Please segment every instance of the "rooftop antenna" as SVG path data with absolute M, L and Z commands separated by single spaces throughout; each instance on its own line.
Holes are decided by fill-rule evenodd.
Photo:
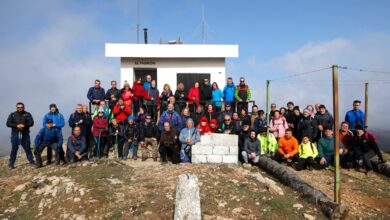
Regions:
M 202 33 L 201 31 L 202 37 L 201 35 L 202 39 L 202 44 L 205 44 L 205 26 L 204 11 L 204 6 L 202 3 Z
M 137 44 L 139 44 L 139 39 L 140 23 L 139 25 L 140 21 L 140 0 L 138 0 L 137 3 Z

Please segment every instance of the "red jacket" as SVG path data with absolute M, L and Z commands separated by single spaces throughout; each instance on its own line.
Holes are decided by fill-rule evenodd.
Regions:
M 116 119 L 118 123 L 125 121 L 126 121 L 127 118 L 130 114 L 131 116 L 131 110 L 130 106 L 126 105 L 125 104 L 123 109 L 122 109 L 116 105 L 115 105 L 113 109 L 113 114 L 115 115 L 115 119 Z
M 153 101 L 151 100 L 152 96 L 148 96 L 148 90 L 144 90 L 144 96 L 143 94 L 144 99 L 148 101 Z M 160 106 L 160 101 L 161 103 L 160 99 L 160 95 L 157 95 L 157 100 L 155 100 L 156 106 Z
M 211 133 L 217 133 L 218 131 L 218 123 L 216 119 L 214 118 L 212 118 L 210 122 L 210 124 L 215 124 L 215 128 L 213 130 L 210 126 L 210 129 Z
M 93 128 L 92 130 L 93 136 L 98 137 L 99 135 L 99 131 L 101 131 L 101 137 L 105 137 L 107 134 L 108 123 L 108 119 L 105 117 L 94 117 L 93 122 Z
M 131 106 L 131 105 L 133 101 L 132 93 L 133 95 L 133 93 L 130 89 L 127 93 L 124 89 L 122 93 L 122 98 L 127 106 Z
M 199 91 L 199 88 L 193 87 L 189 90 L 188 97 L 188 101 L 189 99 L 188 103 L 190 104 L 194 104 L 193 101 L 194 97 L 196 100 L 196 104 L 198 107 L 199 103 L 200 97 Z
M 211 132 L 211 127 L 210 129 L 209 124 L 207 119 L 204 115 L 200 120 L 200 121 L 196 128 L 199 129 L 201 135 L 205 135 L 203 134 L 207 133 Z M 206 122 L 206 125 L 205 126 L 201 126 L 202 121 L 203 122 Z
M 144 96 L 144 89 L 142 84 L 137 84 L 139 83 L 135 82 L 134 81 L 132 89 L 134 94 L 134 95 L 133 99 L 136 100 L 140 100 L 138 99 Z

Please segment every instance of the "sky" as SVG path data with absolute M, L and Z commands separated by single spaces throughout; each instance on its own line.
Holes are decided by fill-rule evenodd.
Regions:
M 201 44 L 201 25 L 203 8 L 205 24 L 205 40 L 207 44 L 239 44 L 239 58 L 228 59 L 226 63 L 226 76 L 232 76 L 236 82 L 240 76 L 246 77 L 253 91 L 253 98 L 261 108 L 265 108 L 265 80 L 271 80 L 270 97 L 279 107 L 292 100 L 302 108 L 308 104 L 323 103 L 332 111 L 331 69 L 295 77 L 290 77 L 298 73 L 329 67 L 334 64 L 343 66 L 383 71 L 388 73 L 361 72 L 350 69 L 340 71 L 340 114 L 341 120 L 350 108 L 354 99 L 364 100 L 364 82 L 370 82 L 369 128 L 382 134 L 390 130 L 386 121 L 390 121 L 388 110 L 390 72 L 390 26 L 389 1 L 337 0 L 321 1 L 298 0 L 294 1 L 260 1 L 250 0 L 244 1 L 212 0 L 140 0 L 140 27 L 149 29 L 149 43 L 156 43 L 180 38 L 186 44 Z M 2 105 L 0 117 L 4 124 L 0 128 L 0 154 L 8 154 L 10 147 L 9 139 L 10 131 L 5 125 L 8 115 L 15 110 L 15 103 L 22 100 L 26 105 L 26 110 L 32 113 L 36 122 L 31 134 L 33 140 L 51 103 L 56 103 L 67 119 L 73 111 L 76 103 L 87 103 L 86 92 L 96 78 L 102 79 L 102 86 L 108 88 L 110 80 L 119 80 L 119 59 L 104 57 L 104 44 L 108 42 L 113 43 L 136 43 L 137 0 L 88 1 L 64 0 L 21 0 L 17 1 L 2 0 L 0 10 L 0 98 Z M 385 146 L 388 142 L 380 138 Z

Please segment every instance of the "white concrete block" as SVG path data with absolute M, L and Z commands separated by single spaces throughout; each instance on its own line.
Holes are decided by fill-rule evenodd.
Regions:
M 191 153 L 192 151 L 192 155 L 205 155 L 212 154 L 213 148 L 214 147 L 202 144 L 195 144 L 197 145 L 193 145 L 192 148 Z
M 237 146 L 229 146 L 229 154 L 232 155 L 238 155 L 238 151 L 239 147 Z
M 207 160 L 207 155 L 195 155 L 193 153 L 191 159 L 192 163 L 197 164 L 201 163 L 205 163 L 209 162 Z
M 201 138 L 201 144 L 206 145 L 212 145 L 214 141 L 213 140 L 213 134 L 209 135 L 202 135 Z
M 174 220 L 190 219 L 193 220 L 201 220 L 200 194 L 199 192 L 198 179 L 195 175 L 189 174 L 182 174 L 177 177 L 176 184 L 176 196 L 175 201 Z
M 223 155 L 222 159 L 222 163 L 234 163 L 234 164 L 238 163 L 238 155 Z
M 207 159 L 208 163 L 222 163 L 222 155 L 207 155 Z
M 212 154 L 215 155 L 227 155 L 231 154 L 229 152 L 229 146 L 214 146 L 213 149 Z
M 213 140 L 214 140 L 213 144 L 216 146 L 237 146 L 238 144 L 238 135 L 234 135 L 220 134 L 213 134 Z

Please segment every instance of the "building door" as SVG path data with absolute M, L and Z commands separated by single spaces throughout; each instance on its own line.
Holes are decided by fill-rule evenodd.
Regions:
M 208 73 L 178 73 L 177 76 L 177 84 L 179 83 L 183 83 L 187 95 L 191 87 L 193 87 L 195 82 L 199 82 L 201 87 L 202 83 L 203 85 L 203 81 L 206 77 L 210 82 L 210 74 Z
M 140 77 L 142 78 L 142 83 L 144 82 L 147 75 L 151 75 L 152 76 L 152 80 L 156 80 L 156 85 L 157 83 L 157 69 L 155 68 L 135 68 L 134 71 L 134 77 L 133 81 L 137 81 L 135 80 Z M 130 85 L 132 83 L 131 81 Z

